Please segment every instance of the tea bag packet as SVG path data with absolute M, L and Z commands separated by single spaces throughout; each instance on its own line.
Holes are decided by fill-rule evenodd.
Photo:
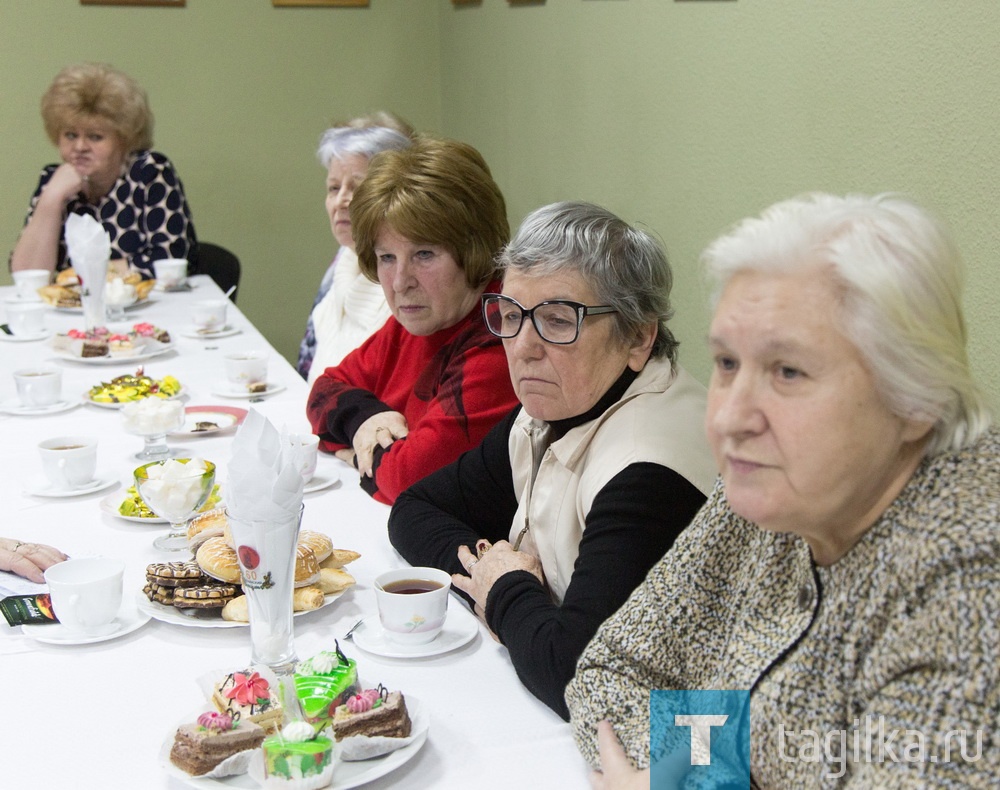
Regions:
M 69 214 L 65 224 L 65 238 L 69 257 L 81 283 L 81 290 L 83 294 L 98 292 L 103 294 L 111 252 L 111 242 L 108 234 L 99 222 L 88 215 Z

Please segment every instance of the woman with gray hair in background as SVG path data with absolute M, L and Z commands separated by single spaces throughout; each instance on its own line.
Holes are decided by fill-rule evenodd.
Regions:
M 594 787 L 649 787 L 649 778 L 633 771 L 651 764 L 654 787 L 682 784 L 678 763 L 699 786 L 812 787 L 996 787 L 1000 710 L 1000 436 L 969 369 L 961 304 L 962 262 L 945 229 L 917 205 L 893 196 L 839 198 L 821 194 L 778 203 L 711 244 L 702 258 L 715 287 L 715 313 L 708 338 L 715 365 L 709 388 L 706 429 L 721 472 L 720 482 L 692 524 L 622 608 L 602 626 L 584 653 L 566 695 L 578 744 L 591 765 L 604 767 Z M 720 714 L 712 728 L 712 765 L 691 768 L 692 728 L 671 726 L 680 710 L 669 706 L 672 691 L 748 689 L 749 704 L 698 712 Z M 651 744 L 650 713 L 662 726 Z
M 316 157 L 327 171 L 325 204 L 333 235 L 340 248 L 321 281 L 300 347 L 297 369 L 303 378 L 312 381 L 327 368 L 337 364 L 384 323 L 390 314 L 382 288 L 361 273 L 353 239 L 349 209 L 354 192 L 366 176 L 370 159 L 382 151 L 403 149 L 410 144 L 413 132 L 410 126 L 390 113 L 378 112 L 328 129 L 321 138 Z
M 498 640 L 509 649 L 514 668 L 528 689 L 563 718 L 569 715 L 562 695 L 579 655 L 599 625 L 623 603 L 702 505 L 717 473 L 701 427 L 706 390 L 676 363 L 677 343 L 669 330 L 671 270 L 657 241 L 604 209 L 585 203 L 558 203 L 531 213 L 499 258 L 504 274 L 502 293 L 483 293 L 483 313 L 488 329 L 503 340 L 513 387 L 521 404 L 474 449 L 409 488 L 397 499 L 389 520 L 390 540 L 403 557 L 414 565 L 438 567 L 452 573 L 454 586 L 467 596 Z

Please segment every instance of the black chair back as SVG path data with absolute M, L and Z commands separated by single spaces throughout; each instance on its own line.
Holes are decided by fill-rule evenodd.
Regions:
M 209 275 L 224 293 L 234 286 L 238 287 L 229 297 L 232 302 L 236 302 L 241 275 L 241 266 L 239 258 L 226 248 L 215 244 L 204 242 L 198 242 L 198 273 Z

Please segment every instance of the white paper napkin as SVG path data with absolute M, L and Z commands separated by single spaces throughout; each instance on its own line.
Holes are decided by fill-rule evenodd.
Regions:
M 70 213 L 65 224 L 65 237 L 68 254 L 75 270 L 80 279 L 82 288 L 94 292 L 103 291 L 106 279 L 111 249 L 110 237 L 101 224 L 89 215 L 80 215 Z
M 252 408 L 247 418 L 238 430 L 232 444 L 232 454 L 228 466 L 228 479 L 225 487 L 227 508 L 237 519 L 286 523 L 297 518 L 302 503 L 304 483 L 291 448 L 272 423 Z

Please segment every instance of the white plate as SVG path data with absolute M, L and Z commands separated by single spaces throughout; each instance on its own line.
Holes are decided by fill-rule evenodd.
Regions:
M 92 405 L 100 408 L 116 410 L 121 409 L 124 404 L 123 402 L 98 402 L 91 399 L 88 391 L 84 392 L 82 397 L 83 403 Z M 186 394 L 183 387 L 179 392 L 164 399 L 165 400 L 174 400 L 182 397 Z M 149 397 L 156 397 L 154 396 L 146 396 Z
M 316 473 L 309 482 L 304 485 L 303 494 L 309 494 L 323 490 L 332 486 L 340 481 L 340 473 L 334 470 L 330 470 L 323 473 Z
M 414 740 L 406 746 L 382 756 L 368 760 L 353 762 L 336 761 L 332 784 L 325 790 L 351 790 L 388 774 L 405 764 L 417 754 L 426 741 L 429 728 L 429 715 L 425 715 L 424 703 L 406 694 L 407 707 L 412 719 L 416 723 L 419 716 L 423 726 L 416 728 L 413 734 Z M 192 777 L 172 764 L 168 758 L 174 739 L 176 727 L 167 734 L 160 751 L 160 762 L 167 774 L 189 786 L 203 790 L 260 790 L 260 785 L 247 774 L 231 776 L 221 779 L 205 777 Z M 194 716 L 178 724 L 196 720 Z
M 82 306 L 64 307 L 49 305 L 48 306 L 57 312 L 71 314 L 83 314 Z M 151 297 L 135 301 L 131 304 L 124 306 L 124 310 L 129 311 L 139 308 L 156 301 Z
M 231 325 L 227 325 L 221 329 L 210 331 L 202 331 L 192 328 L 185 329 L 179 332 L 180 335 L 187 338 L 200 339 L 216 339 L 228 337 L 236 335 L 240 333 L 240 329 Z
M 141 590 L 137 594 L 136 598 L 139 609 L 159 621 L 171 624 L 191 627 L 206 628 L 223 628 L 248 627 L 249 623 L 223 620 L 221 615 L 190 616 L 183 614 L 181 610 L 148 600 Z M 298 617 L 319 611 L 333 604 L 347 590 L 326 595 L 323 604 L 316 609 L 302 612 L 295 612 L 293 617 Z
M 283 391 L 287 388 L 284 385 L 268 382 L 266 390 L 262 392 L 253 392 L 222 389 L 212 392 L 213 396 L 236 399 L 249 399 L 259 397 L 266 397 Z
M 190 406 L 185 409 L 185 423 L 180 429 L 171 432 L 170 436 L 181 436 L 196 437 L 209 436 L 233 431 L 244 421 L 248 414 L 246 409 L 228 406 Z M 218 428 L 199 431 L 195 430 L 197 422 L 214 422 Z
M 148 517 L 124 516 L 119 511 L 120 504 L 125 500 L 126 496 L 124 490 L 113 492 L 101 499 L 100 506 L 102 511 L 111 516 L 127 521 L 149 525 L 154 525 L 161 526 L 169 523 L 167 520 L 156 516 Z
M 55 498 L 65 498 L 85 495 L 98 492 L 118 482 L 114 477 L 98 477 L 89 484 L 75 489 L 54 489 L 47 480 L 43 479 L 24 485 L 23 491 L 32 496 Z
M 116 626 L 114 630 L 106 634 L 94 636 L 86 636 L 67 631 L 61 624 L 26 624 L 21 626 L 22 633 L 37 641 L 50 644 L 65 645 L 80 645 L 101 642 L 117 638 L 133 632 L 149 621 L 150 617 L 147 613 L 140 612 L 134 602 L 125 597 L 122 601 L 122 605 L 114 622 Z
M 28 407 L 21 405 L 17 398 L 0 404 L 0 413 L 3 413 L 16 416 L 39 416 L 57 414 L 76 408 L 77 403 L 62 400 L 48 406 L 40 407 Z
M 394 658 L 420 658 L 434 656 L 449 652 L 465 645 L 475 637 L 479 629 L 478 620 L 457 601 L 449 601 L 447 618 L 441 633 L 430 643 L 406 646 L 387 641 L 385 637 L 377 614 L 367 617 L 354 633 L 353 638 L 356 645 L 367 652 L 383 657 Z
M 47 339 L 53 335 L 52 331 L 48 330 L 41 331 L 43 332 L 25 335 L 8 335 L 6 332 L 0 331 L 0 342 L 9 342 L 13 343 L 22 342 L 33 342 Z
M 115 356 L 110 354 L 100 357 L 79 357 L 65 350 L 55 349 L 51 352 L 58 358 L 78 363 L 90 365 L 130 365 L 137 361 L 145 360 L 171 352 L 175 348 L 173 343 L 157 344 L 159 346 L 148 350 L 142 349 L 136 354 Z

